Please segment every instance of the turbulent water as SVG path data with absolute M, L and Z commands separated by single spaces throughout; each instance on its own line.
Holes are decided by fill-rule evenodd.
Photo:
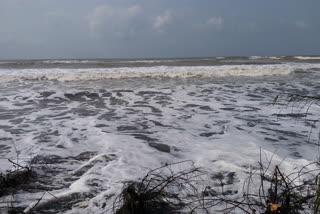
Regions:
M 150 170 L 168 164 L 191 159 L 196 165 L 220 174 L 226 181 L 226 188 L 230 194 L 242 194 L 242 183 L 247 178 L 250 167 L 255 165 L 259 161 L 261 148 L 264 158 L 269 158 L 276 151 L 273 160 L 280 163 L 284 170 L 289 171 L 313 161 L 319 155 L 317 143 L 317 128 L 312 120 L 319 119 L 320 109 L 318 105 L 309 106 L 302 103 L 295 105 L 284 105 L 287 101 L 286 96 L 280 96 L 278 105 L 272 105 L 273 99 L 280 94 L 295 94 L 313 96 L 319 96 L 320 84 L 320 57 L 250 57 L 216 58 L 117 60 L 45 60 L 23 61 L 0 61 L 0 164 L 2 173 L 12 168 L 8 158 L 23 165 L 32 164 L 36 169 L 36 174 L 29 183 L 0 197 L 0 212 L 6 212 L 8 205 L 24 209 L 41 198 L 40 206 L 43 213 L 99 213 L 108 212 L 114 198 L 121 190 L 124 183 L 138 180 Z M 58 203 L 56 197 L 61 199 Z

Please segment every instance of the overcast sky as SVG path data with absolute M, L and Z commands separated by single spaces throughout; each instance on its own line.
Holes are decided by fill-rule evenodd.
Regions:
M 0 0 L 0 59 L 72 58 L 126 58 L 157 57 L 188 57 L 256 55 L 320 55 L 320 0 L 268 0 L 263 1 L 255 0 Z

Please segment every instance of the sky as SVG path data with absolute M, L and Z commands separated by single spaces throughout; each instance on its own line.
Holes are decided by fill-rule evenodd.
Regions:
M 320 55 L 320 0 L 270 0 L 266 1 L 250 0 L 0 0 L 0 60 L 12 59 L 89 58 L 148 58 L 159 57 L 163 58 L 176 57 L 243 56 L 288 55 Z

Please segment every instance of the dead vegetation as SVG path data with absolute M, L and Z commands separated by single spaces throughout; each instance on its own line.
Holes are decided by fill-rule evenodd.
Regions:
M 13 161 L 9 160 L 7 160 L 13 164 L 13 170 L 9 171 L 5 173 L 0 173 L 0 196 L 7 194 L 12 190 L 17 188 L 17 186 L 20 186 L 28 182 L 33 175 L 33 174 L 32 170 L 30 166 L 23 166 Z
M 113 213 L 118 214 L 141 214 L 154 213 L 158 214 L 167 213 L 243 213 L 250 214 L 257 213 L 271 214 L 275 213 L 284 214 L 296 214 L 300 213 L 317 214 L 320 210 L 320 191 L 319 178 L 320 168 L 318 163 L 311 163 L 296 171 L 286 174 L 282 171 L 280 166 L 276 165 L 271 168 L 271 160 L 266 165 L 259 161 L 259 169 L 254 172 L 250 170 L 250 174 L 243 184 L 243 192 L 234 197 L 224 194 L 223 187 L 223 183 L 220 187 L 208 186 L 209 182 L 203 178 L 209 178 L 212 173 L 196 166 L 190 161 L 190 167 L 179 171 L 174 171 L 171 166 L 185 164 L 185 162 L 176 163 L 152 170 L 139 182 L 128 183 L 124 187 L 120 195 L 117 196 L 112 209 Z M 170 172 L 168 175 L 164 171 Z
M 319 187 L 318 178 L 320 171 L 319 163 L 315 162 L 306 165 L 300 169 L 297 169 L 293 172 L 286 174 L 282 171 L 280 165 L 271 166 L 272 158 L 268 164 L 263 164 L 260 158 L 259 167 L 259 171 L 250 174 L 250 175 L 244 184 L 244 203 L 240 205 L 248 212 L 245 213 L 262 213 L 269 214 L 273 213 L 290 214 L 306 213 L 313 214 L 319 213 Z M 255 179 L 254 181 L 255 174 L 261 178 L 257 185 Z
M 125 185 L 120 195 L 116 199 L 113 204 L 113 212 L 117 214 L 142 213 L 140 214 L 153 213 L 159 214 L 162 213 L 178 213 L 182 209 L 196 209 L 201 206 L 201 201 L 197 194 L 198 190 L 195 183 L 202 182 L 201 177 L 205 172 L 200 168 L 194 166 L 193 162 L 189 161 L 185 161 L 168 165 L 152 170 L 139 182 Z M 179 171 L 173 169 L 181 166 L 184 165 L 184 169 Z
M 18 159 L 17 158 L 17 162 L 11 161 L 13 160 L 8 159 L 9 162 L 12 163 L 12 170 L 10 170 L 5 173 L 0 172 L 0 197 L 2 196 L 9 195 L 13 195 L 19 189 L 25 189 L 24 185 L 26 185 L 31 179 L 34 175 L 34 173 L 31 167 L 31 165 L 27 166 L 23 166 L 18 163 Z M 11 203 L 8 207 L 8 212 L 9 214 L 13 214 L 26 213 L 21 209 L 12 205 Z
M 281 164 L 272 166 L 272 159 L 266 163 L 262 163 L 261 158 L 257 170 L 250 170 L 249 175 L 243 184 L 242 194 L 228 195 L 224 188 L 224 184 L 222 180 L 220 186 L 215 185 L 207 179 L 220 179 L 215 174 L 203 168 L 196 167 L 192 161 L 186 161 L 167 165 L 150 171 L 138 182 L 131 182 L 126 184 L 113 203 L 112 212 L 116 214 L 141 214 L 198 213 L 243 213 L 250 214 L 257 213 L 271 214 L 275 213 L 286 214 L 296 214 L 300 213 L 317 214 L 320 210 L 320 170 L 319 163 L 311 163 L 286 175 L 281 169 Z M 17 188 L 17 185 L 21 185 L 29 180 L 32 175 L 32 168 L 16 165 L 16 170 L 5 175 L 1 174 L 1 192 L 11 188 Z M 8 206 L 8 213 L 25 213 L 22 209 L 12 206 Z M 42 198 L 26 212 L 31 214 Z
M 280 105 L 282 106 L 279 115 L 278 113 L 278 117 L 281 116 L 281 112 L 285 109 L 291 109 L 292 114 L 291 115 L 291 116 L 296 118 L 296 120 L 301 119 L 303 119 L 305 123 L 309 126 L 310 126 L 309 139 L 307 140 L 310 140 L 311 135 L 314 129 L 316 129 L 318 124 L 320 120 L 319 115 L 312 115 L 309 110 L 313 107 L 320 107 L 320 97 L 318 96 L 311 96 L 295 94 L 282 93 L 282 94 L 276 96 L 271 104 L 276 105 Z M 317 134 L 318 134 L 318 144 L 320 144 L 320 129 Z M 282 102 L 279 102 L 279 100 L 282 100 Z

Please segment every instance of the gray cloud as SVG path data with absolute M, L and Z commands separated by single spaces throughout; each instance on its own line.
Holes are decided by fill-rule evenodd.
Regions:
M 222 17 L 218 16 L 220 17 L 212 17 L 206 21 L 206 24 L 210 26 L 213 26 L 217 28 L 221 28 L 221 25 L 222 27 L 224 21 Z
M 301 21 L 296 21 L 295 24 L 298 28 L 302 28 L 302 29 L 307 27 L 307 24 L 303 21 L 299 20 Z
M 132 23 L 136 19 L 134 18 L 141 14 L 143 10 L 140 6 L 136 5 L 122 8 L 123 7 L 115 7 L 108 5 L 101 5 L 97 7 L 92 10 L 87 17 L 90 30 L 90 37 L 96 39 L 100 39 L 106 36 L 112 35 L 116 37 L 121 38 L 125 37 L 125 36 L 134 34 L 135 30 Z
M 172 16 L 170 11 L 168 10 L 166 10 L 163 14 L 156 16 L 156 18 L 154 20 L 153 25 L 154 29 L 155 29 L 159 32 L 163 33 L 165 30 L 166 25 L 170 24 L 171 20 L 172 20 Z

